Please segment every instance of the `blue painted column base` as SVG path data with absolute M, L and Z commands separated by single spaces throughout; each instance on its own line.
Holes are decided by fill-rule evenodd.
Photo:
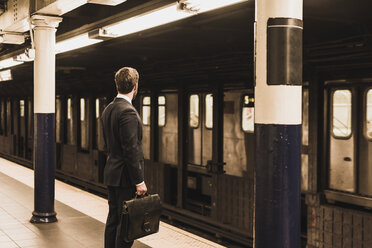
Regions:
M 255 173 L 256 177 L 255 204 L 255 235 L 254 240 L 256 248 L 296 248 L 300 247 L 300 209 L 301 205 L 300 200 L 301 162 L 301 125 L 284 125 L 262 124 L 255 124 L 256 142 L 256 168 Z
M 35 179 L 34 186 L 34 208 L 33 215 L 30 221 L 32 223 L 49 223 L 57 221 L 56 214 L 54 210 L 55 186 L 55 175 L 54 177 L 55 169 L 55 113 L 50 114 L 34 114 L 34 173 Z

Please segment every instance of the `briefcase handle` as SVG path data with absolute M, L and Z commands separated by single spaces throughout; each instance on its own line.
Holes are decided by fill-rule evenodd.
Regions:
M 136 193 L 134 198 L 137 199 L 143 198 L 150 195 L 148 193 L 147 191 L 145 194 L 141 195 L 139 195 Z

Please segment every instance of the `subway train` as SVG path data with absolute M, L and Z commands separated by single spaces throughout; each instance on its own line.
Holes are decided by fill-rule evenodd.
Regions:
M 104 108 L 115 97 L 114 72 L 125 65 L 137 68 L 140 74 L 139 93 L 134 103 L 142 119 L 146 183 L 150 192 L 159 193 L 164 204 L 164 215 L 169 221 L 189 226 L 195 230 L 213 235 L 215 239 L 246 247 L 252 246 L 254 213 L 254 175 L 255 161 L 254 100 L 254 1 L 247 1 L 218 10 L 97 44 L 57 56 L 56 125 L 56 177 L 95 192 L 104 194 L 103 173 L 106 159 L 104 151 L 100 117 Z M 372 4 L 365 1 L 328 0 L 316 1 L 304 0 L 304 4 L 302 130 L 301 171 L 301 231 L 304 245 L 309 248 L 322 247 L 372 247 L 372 239 L 369 234 L 372 229 L 372 20 L 370 13 Z M 23 64 L 12 69 L 13 81 L 0 82 L 0 156 L 15 161 L 32 168 L 33 144 L 33 101 L 32 64 Z M 57 39 L 75 32 L 74 18 L 92 13 L 92 6 L 77 9 L 64 16 L 67 24 L 57 31 Z

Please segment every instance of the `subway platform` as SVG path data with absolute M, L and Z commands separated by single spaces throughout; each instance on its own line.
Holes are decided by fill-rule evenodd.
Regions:
M 102 248 L 104 230 L 108 209 L 107 200 L 56 180 L 55 201 L 55 207 L 57 214 L 58 222 L 49 224 L 31 224 L 29 221 L 32 215 L 34 205 L 33 182 L 34 178 L 33 171 L 10 161 L 0 158 L 0 248 L 14 248 L 18 247 L 27 248 L 81 248 L 85 247 L 94 248 Z M 133 248 L 146 248 L 150 247 L 163 248 L 171 248 L 175 247 L 180 248 L 218 248 L 222 246 L 180 229 L 161 222 L 159 233 L 135 241 Z

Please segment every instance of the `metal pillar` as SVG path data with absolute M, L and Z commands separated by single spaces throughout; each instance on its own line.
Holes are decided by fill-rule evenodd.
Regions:
M 57 221 L 56 214 L 54 210 L 54 197 L 55 185 L 54 181 L 55 161 L 55 41 L 55 33 L 59 23 L 63 18 L 36 15 L 31 17 L 32 25 L 34 25 L 34 41 L 35 49 L 34 72 L 34 154 L 33 158 L 34 170 L 34 208 L 33 215 L 30 221 L 33 223 L 48 223 Z
M 300 203 L 301 137 L 302 91 L 302 17 L 303 0 L 256 0 L 255 59 L 256 84 L 255 89 L 255 131 L 256 135 L 255 202 L 254 247 L 259 248 L 300 248 Z

